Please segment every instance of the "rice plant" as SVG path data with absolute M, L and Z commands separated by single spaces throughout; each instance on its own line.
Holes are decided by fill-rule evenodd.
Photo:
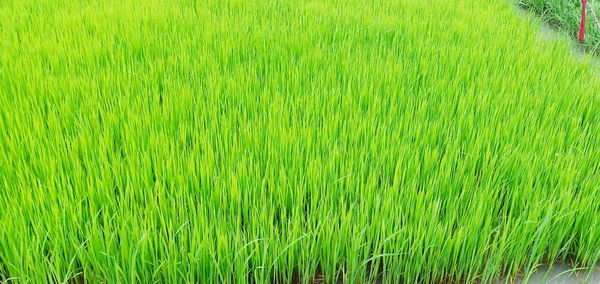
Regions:
M 4 0 L 0 2 L 0 282 L 31 283 L 65 282 L 106 283 L 279 283 L 323 281 L 409 283 L 490 282 L 533 271 L 540 265 L 562 261 L 581 268 L 594 266 L 600 258 L 600 80 L 598 67 L 590 57 L 574 57 L 566 40 L 549 40 L 539 35 L 539 21 L 520 16 L 510 1 L 316 0 L 91 0 Z

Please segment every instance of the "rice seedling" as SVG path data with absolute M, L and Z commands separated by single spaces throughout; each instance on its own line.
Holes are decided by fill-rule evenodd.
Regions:
M 1 282 L 212 283 L 325 282 L 490 282 L 495 278 L 530 272 L 541 264 L 570 260 L 577 268 L 594 266 L 600 258 L 600 78 L 591 58 L 573 58 L 566 41 L 544 40 L 538 34 L 539 22 L 519 16 L 509 1 L 451 0 L 433 4 L 426 1 L 302 0 L 149 0 L 145 1 L 7 0 L 0 2 L 0 274 Z

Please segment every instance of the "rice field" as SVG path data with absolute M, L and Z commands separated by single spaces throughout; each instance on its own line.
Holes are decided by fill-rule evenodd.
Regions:
M 600 258 L 600 78 L 597 63 L 589 56 L 574 56 L 567 40 L 541 37 L 539 20 L 521 16 L 511 1 L 310 0 L 4 0 L 0 2 L 0 283 L 372 283 L 485 283 L 531 273 L 539 266 L 562 261 L 581 269 L 594 266 Z

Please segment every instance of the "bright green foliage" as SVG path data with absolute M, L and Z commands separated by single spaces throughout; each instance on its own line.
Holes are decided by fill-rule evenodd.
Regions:
M 284 0 L 94 0 L 4 0 L 0 2 L 0 278 L 39 283 L 68 281 L 129 283 L 310 281 L 316 277 L 353 283 L 381 279 L 388 282 L 480 281 L 532 271 L 541 263 L 563 260 L 585 267 L 596 263 L 600 256 L 600 78 L 590 59 L 574 59 L 567 44 L 539 37 L 539 25 L 521 17 L 509 1 L 326 0 L 322 1 Z

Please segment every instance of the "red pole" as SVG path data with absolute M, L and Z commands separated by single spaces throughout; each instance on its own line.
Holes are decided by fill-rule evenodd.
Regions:
M 585 32 L 586 20 L 586 14 L 587 0 L 581 0 L 582 4 L 582 10 L 581 21 L 578 39 L 579 39 L 580 43 L 584 41 Z

